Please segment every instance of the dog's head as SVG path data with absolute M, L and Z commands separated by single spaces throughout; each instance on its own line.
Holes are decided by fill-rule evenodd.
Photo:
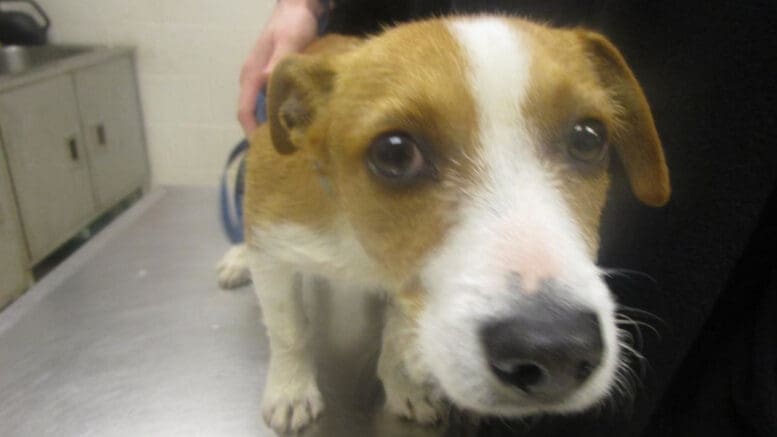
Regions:
M 609 183 L 608 160 L 615 155 L 623 162 L 636 198 L 653 207 L 666 203 L 670 193 L 668 170 L 644 94 L 618 51 L 602 35 L 579 29 L 553 29 L 517 19 L 498 17 L 458 18 L 415 23 L 392 29 L 338 55 L 304 55 L 288 58 L 276 68 L 269 87 L 270 132 L 279 153 L 306 153 L 333 186 L 333 198 L 363 246 L 399 290 L 396 299 L 416 322 L 419 354 L 443 392 L 459 406 L 482 413 L 516 416 L 540 412 L 565 412 L 583 409 L 603 398 L 612 387 L 620 354 L 614 317 L 615 304 L 596 264 L 599 222 Z

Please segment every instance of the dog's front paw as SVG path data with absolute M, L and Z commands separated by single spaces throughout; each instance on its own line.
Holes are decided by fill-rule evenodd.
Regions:
M 262 415 L 265 423 L 279 434 L 294 433 L 300 430 L 309 424 L 320 415 L 324 408 L 323 399 L 314 381 L 300 386 L 294 383 L 281 386 L 269 387 L 265 392 L 262 404 Z
M 422 385 L 413 384 L 409 379 L 399 378 L 388 378 L 383 381 L 386 397 L 386 407 L 389 412 L 405 419 L 427 425 L 434 425 L 439 423 L 444 419 L 447 406 L 444 400 L 432 391 Z
M 246 245 L 242 244 L 233 246 L 228 250 L 217 265 L 218 281 L 220 287 L 224 289 L 230 289 L 239 287 L 250 282 L 250 272 L 247 260 Z

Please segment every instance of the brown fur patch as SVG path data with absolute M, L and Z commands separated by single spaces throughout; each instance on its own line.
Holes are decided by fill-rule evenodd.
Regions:
M 352 226 L 364 248 L 383 268 L 388 275 L 399 283 L 413 275 L 422 264 L 422 258 L 440 242 L 452 218 L 449 212 L 454 210 L 455 197 L 443 195 L 440 181 L 429 179 L 407 187 L 388 186 L 369 172 L 365 160 L 368 149 L 373 140 L 387 132 L 406 132 L 428 147 L 428 158 L 443 178 L 455 173 L 460 177 L 466 177 L 466 167 L 451 162 L 464 162 L 463 151 L 472 146 L 477 131 L 473 100 L 466 83 L 466 74 L 455 42 L 442 21 L 430 21 L 403 26 L 401 31 L 390 30 L 376 40 L 369 40 L 345 53 L 322 60 L 299 59 L 308 73 L 314 68 L 325 68 L 332 72 L 333 82 L 324 99 L 317 95 L 305 98 L 304 102 L 316 116 L 299 132 L 291 132 L 290 139 L 299 152 L 288 156 L 278 156 L 268 147 L 266 131 L 259 131 L 252 146 L 248 169 L 249 175 L 247 224 L 274 223 L 287 220 L 315 229 L 325 229 L 340 215 Z M 332 182 L 333 192 L 328 195 L 319 183 L 322 176 Z M 287 64 L 280 74 L 294 74 L 292 64 Z M 279 108 L 282 103 L 270 102 L 270 108 Z
M 647 100 L 639 84 L 620 53 L 607 39 L 596 33 L 577 29 L 576 35 L 581 42 L 583 52 L 587 54 L 590 64 L 598 75 L 600 86 L 607 90 L 610 98 L 619 109 L 617 121 L 612 130 L 612 141 L 627 171 L 635 197 L 650 206 L 663 206 L 668 202 L 671 192 L 669 174 L 661 144 Z
M 440 242 L 454 218 L 456 196 L 442 189 L 440 181 L 428 180 L 409 187 L 389 187 L 377 180 L 365 167 L 365 156 L 369 144 L 381 133 L 396 131 L 408 132 L 429 147 L 431 160 L 442 180 L 457 172 L 461 178 L 468 171 L 452 164 L 463 161 L 462 153 L 472 147 L 477 132 L 475 106 L 466 82 L 466 73 L 457 44 L 442 21 L 429 21 L 404 26 L 400 31 L 389 31 L 377 41 L 369 42 L 344 57 L 339 65 L 338 90 L 332 106 L 331 117 L 345 122 L 331 123 L 330 140 L 339 147 L 331 149 L 331 169 L 344 210 L 368 252 L 381 262 L 394 277 L 406 278 L 422 266 L 421 259 Z

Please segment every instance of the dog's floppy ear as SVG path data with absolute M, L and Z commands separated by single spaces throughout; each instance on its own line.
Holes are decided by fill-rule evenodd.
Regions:
M 661 144 L 648 103 L 641 88 L 620 52 L 603 36 L 598 33 L 580 30 L 578 34 L 583 41 L 584 47 L 603 85 L 618 108 L 619 118 L 611 133 L 611 140 L 619 155 L 627 172 L 633 192 L 640 201 L 651 206 L 662 206 L 668 202 L 671 192 L 669 174 Z
M 326 64 L 325 57 L 310 55 L 291 55 L 279 63 L 274 69 L 269 81 L 267 100 L 267 110 L 272 142 L 277 151 L 282 154 L 290 154 L 300 148 L 304 140 L 307 130 L 322 110 L 331 91 L 334 80 L 334 71 Z

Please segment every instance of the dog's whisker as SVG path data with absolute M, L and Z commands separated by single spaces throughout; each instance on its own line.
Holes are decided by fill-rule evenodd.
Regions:
M 636 387 L 639 383 L 640 380 L 627 363 L 617 368 L 613 387 L 613 395 L 611 401 L 616 408 L 623 405 L 625 402 L 633 400 L 636 394 Z M 620 396 L 620 400 L 616 398 Z
M 619 333 L 618 337 L 622 343 L 626 344 L 635 345 L 633 346 L 640 350 L 643 348 L 643 340 L 641 335 L 635 335 L 631 332 L 624 329 L 619 329 Z
M 618 308 L 619 312 L 629 312 L 638 314 L 646 316 L 656 320 L 663 323 L 666 323 L 662 318 L 655 314 L 645 310 L 620 304 L 619 303 Z
M 621 341 L 620 345 L 623 351 L 628 352 L 621 364 L 622 367 L 634 372 L 634 370 L 629 363 L 635 362 L 638 367 L 640 377 L 644 377 L 646 375 L 647 367 L 648 363 L 646 358 L 639 351 L 627 344 Z
M 620 346 L 625 350 L 631 354 L 641 362 L 642 362 L 646 359 L 645 358 L 638 350 L 631 346 L 625 343 L 621 342 Z
M 642 349 L 644 344 L 644 339 L 642 333 L 640 324 L 635 321 L 627 316 L 623 315 L 618 315 L 615 320 L 617 326 L 621 326 L 625 325 L 634 327 L 634 336 L 631 332 L 621 329 L 620 333 L 628 336 L 623 337 L 631 342 L 636 341 L 635 347 Z
M 630 345 L 628 340 L 633 337 L 623 329 L 619 329 L 618 335 L 620 348 L 624 353 L 620 361 L 616 371 L 616 381 L 619 387 L 620 387 L 633 398 L 636 392 L 636 388 L 642 386 L 642 381 L 646 375 L 648 365 L 648 361 L 640 351 Z M 638 372 L 631 366 L 631 362 L 635 362 L 638 368 Z
M 658 286 L 658 281 L 654 277 L 647 273 L 636 270 L 624 268 L 611 268 L 599 266 L 599 270 L 606 276 L 614 277 L 615 276 L 619 276 L 629 278 L 633 276 L 641 277 L 647 279 L 655 285 Z
M 650 329 L 655 331 L 657 329 L 651 325 L 647 322 L 636 320 L 632 317 L 627 315 L 624 313 L 618 313 L 616 316 L 616 322 L 626 322 L 630 324 L 635 324 L 646 327 Z
M 661 341 L 661 335 L 658 329 L 646 322 L 635 320 L 627 316 L 621 314 L 616 317 L 616 325 L 624 325 L 633 326 L 638 333 L 639 337 L 642 338 L 641 328 L 645 328 L 652 332 Z M 640 343 L 641 345 L 641 338 Z
M 611 394 L 608 400 L 613 405 L 613 411 L 629 409 L 637 393 L 638 388 L 642 387 L 642 379 L 631 365 L 632 362 L 636 361 L 640 369 L 644 369 L 646 361 L 644 357 L 636 350 L 623 340 L 631 338 L 631 334 L 619 328 L 619 343 L 624 353 L 621 357 L 615 371 L 615 379 Z
M 622 377 L 621 381 L 623 388 L 630 396 L 634 396 L 636 393 L 636 386 L 641 385 L 642 377 L 627 363 L 619 369 L 621 373 Z
M 657 319 L 661 318 L 657 315 L 649 311 L 643 309 L 630 306 L 623 304 L 619 304 L 618 306 L 619 310 L 627 311 L 644 315 Z

